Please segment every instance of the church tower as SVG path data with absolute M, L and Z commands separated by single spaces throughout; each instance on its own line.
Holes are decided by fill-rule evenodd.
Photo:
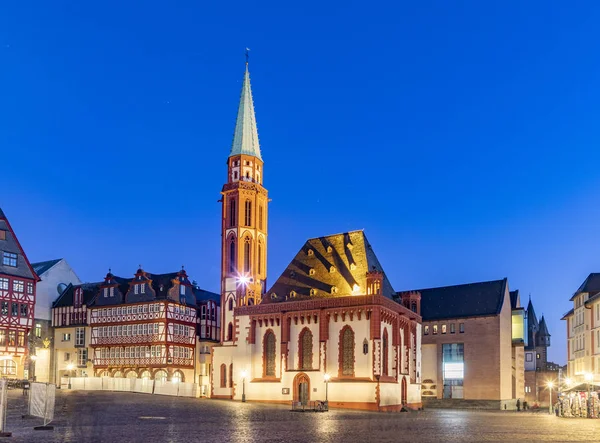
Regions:
M 263 184 L 263 161 L 261 156 L 247 59 L 232 146 L 227 162 L 227 180 L 222 189 L 222 256 L 221 284 L 222 342 L 236 342 L 235 324 L 233 313 L 234 307 L 259 304 L 265 289 L 266 269 L 268 196 Z

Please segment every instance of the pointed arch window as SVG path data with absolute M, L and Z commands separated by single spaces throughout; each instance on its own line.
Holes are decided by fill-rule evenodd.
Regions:
M 262 274 L 262 262 L 263 260 L 262 255 L 263 255 L 262 251 L 263 249 L 261 240 L 260 239 L 258 243 L 257 258 L 258 262 L 257 265 L 258 275 Z
M 263 346 L 263 359 L 264 377 L 276 377 L 276 341 L 274 332 L 272 330 L 268 330 L 264 335 Z
M 299 339 L 299 369 L 304 370 L 311 370 L 313 365 L 313 354 L 312 350 L 313 344 L 313 336 L 311 331 L 306 327 L 301 333 Z
M 230 200 L 229 215 L 229 226 L 233 228 L 236 224 L 236 202 L 235 198 L 234 198 Z
M 221 388 L 225 388 L 226 387 L 227 373 L 227 369 L 225 364 L 221 364 L 220 369 L 220 386 Z
M 230 322 L 228 325 L 227 335 L 227 339 L 228 341 L 232 341 L 233 337 L 233 324 Z
M 232 388 L 233 388 L 233 364 L 230 364 L 229 373 L 229 387 Z
M 258 227 L 261 231 L 263 228 L 263 206 L 261 205 L 259 205 L 258 222 Z
M 245 226 L 251 226 L 251 220 L 252 204 L 250 200 L 246 200 L 245 205 Z
M 382 357 L 383 363 L 383 368 L 382 372 L 384 376 L 388 376 L 388 336 L 387 329 L 384 329 L 383 337 L 382 341 L 383 353 Z
M 339 348 L 340 356 L 339 360 L 340 364 L 339 369 L 340 376 L 354 376 L 354 364 L 355 360 L 354 351 L 354 332 L 350 326 L 345 326 L 340 332 L 340 339 Z
M 229 273 L 234 273 L 235 271 L 235 252 L 236 254 L 235 240 L 231 239 L 229 246 L 229 256 L 228 265 L 229 263 L 228 269 Z
M 246 237 L 244 241 L 244 272 L 248 273 L 250 272 L 251 264 L 251 245 L 250 243 L 251 241 L 249 237 Z

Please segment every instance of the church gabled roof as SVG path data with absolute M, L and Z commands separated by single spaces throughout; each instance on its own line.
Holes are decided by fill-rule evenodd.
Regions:
M 230 156 L 239 155 L 241 154 L 254 156 L 262 160 L 259 143 L 257 127 L 252 94 L 250 82 L 250 76 L 248 68 L 248 63 L 246 63 L 246 67 L 240 99 L 233 141 Z
M 395 293 L 385 273 L 363 231 L 359 230 L 344 233 L 309 239 L 304 245 L 264 297 L 263 302 L 276 302 L 306 299 L 313 297 L 321 298 L 330 297 L 339 297 L 366 294 L 366 277 L 367 271 L 379 271 L 383 273 L 382 294 L 392 299 Z

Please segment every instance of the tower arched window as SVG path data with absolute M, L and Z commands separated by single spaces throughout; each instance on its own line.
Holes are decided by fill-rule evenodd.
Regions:
M 231 311 L 233 310 L 233 298 L 230 298 L 228 304 L 228 310 Z
M 262 274 L 262 260 L 263 262 L 262 253 L 262 241 L 259 240 L 258 246 L 257 249 L 257 259 L 258 263 L 257 264 L 257 268 L 258 274 Z
M 251 264 L 251 243 L 250 245 L 251 240 L 248 236 L 244 241 L 244 272 L 248 273 L 250 272 Z
M 261 231 L 263 228 L 263 206 L 261 205 L 259 205 L 258 218 L 258 227 Z
M 233 363 L 230 364 L 229 373 L 229 387 L 232 388 L 233 386 Z
M 232 341 L 233 337 L 233 324 L 230 322 L 228 325 L 227 335 L 227 339 L 228 341 Z
M 272 330 L 268 330 L 264 335 L 263 346 L 263 359 L 264 377 L 276 377 L 276 341 L 274 332 Z
M 312 350 L 313 344 L 313 336 L 311 331 L 307 328 L 304 328 L 300 334 L 299 339 L 299 369 L 304 370 L 311 370 L 313 365 L 313 354 Z
M 235 271 L 235 257 L 236 253 L 235 240 L 231 239 L 229 246 L 229 252 L 228 269 L 229 273 L 234 273 Z
M 234 198 L 230 200 L 229 221 L 229 226 L 232 227 L 236 225 L 236 201 Z
M 252 204 L 250 200 L 246 200 L 245 205 L 245 226 L 251 226 L 251 220 Z
M 388 336 L 387 329 L 384 329 L 383 337 L 382 341 L 383 353 L 382 357 L 383 363 L 383 367 L 382 371 L 383 375 L 387 376 L 388 374 Z
M 225 388 L 226 387 L 227 375 L 227 369 L 225 364 L 221 364 L 220 369 L 220 386 L 221 388 Z
M 340 352 L 339 359 L 340 364 L 339 369 L 340 376 L 354 376 L 354 365 L 355 361 L 354 350 L 354 332 L 350 326 L 346 326 L 340 331 L 339 354 Z

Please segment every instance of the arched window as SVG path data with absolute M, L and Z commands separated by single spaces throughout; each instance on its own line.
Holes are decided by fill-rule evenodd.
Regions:
M 245 205 L 245 226 L 251 226 L 251 218 L 252 204 L 250 200 L 246 200 Z
M 221 364 L 220 369 L 220 387 L 222 388 L 226 388 L 227 376 L 227 369 L 225 364 Z
M 127 371 L 126 378 L 130 379 L 134 379 L 138 378 L 137 375 L 137 373 L 133 370 L 132 370 L 128 372 Z
M 263 359 L 264 377 L 276 377 L 276 342 L 275 335 L 272 330 L 268 330 L 264 335 L 263 348 Z
M 235 198 L 230 200 L 229 222 L 229 226 L 232 227 L 236 225 L 236 202 Z
M 228 304 L 228 310 L 231 311 L 233 310 L 233 298 L 230 298 Z
M 258 223 L 258 227 L 261 231 L 263 228 L 263 209 L 262 205 L 259 205 Z
M 233 364 L 230 364 L 229 373 L 229 387 L 232 388 L 233 386 Z
M 251 245 L 250 243 L 251 241 L 249 237 L 246 237 L 244 241 L 244 272 L 248 273 L 250 272 L 251 264 Z
M 411 310 L 416 313 L 417 311 L 417 303 L 413 301 L 411 304 Z
M 148 370 L 141 372 L 140 378 L 143 380 L 150 380 L 151 378 L 151 374 Z M 158 376 L 158 373 L 157 374 Z
M 227 340 L 230 341 L 233 339 L 233 324 L 230 322 L 228 325 L 227 336 Z
M 304 328 L 300 334 L 299 339 L 299 369 L 304 370 L 311 370 L 313 365 L 313 354 L 312 350 L 313 344 L 313 336 L 311 331 L 307 328 Z
M 350 326 L 346 326 L 340 331 L 339 350 L 339 358 L 340 366 L 339 368 L 340 376 L 354 376 L 354 363 L 355 359 L 354 352 L 354 348 L 355 344 L 354 339 L 354 333 Z
M 388 336 L 387 329 L 384 329 L 383 337 L 382 341 L 383 353 L 382 351 L 383 368 L 382 372 L 386 377 L 388 374 Z
M 257 254 L 257 259 L 258 261 L 257 266 L 258 274 L 260 275 L 262 272 L 262 242 L 263 241 L 259 240 Z
M 236 260 L 235 261 L 236 251 L 235 240 L 232 238 L 230 241 L 229 248 L 228 267 L 228 271 L 229 273 L 233 273 L 235 272 L 235 268 Z
M 365 338 L 363 342 L 363 354 L 368 354 L 368 347 L 369 347 L 367 339 Z
M 179 371 L 175 371 L 171 379 L 172 383 L 180 383 L 184 381 L 184 377 L 182 372 L 178 370 Z M 155 377 L 156 379 L 156 376 Z

